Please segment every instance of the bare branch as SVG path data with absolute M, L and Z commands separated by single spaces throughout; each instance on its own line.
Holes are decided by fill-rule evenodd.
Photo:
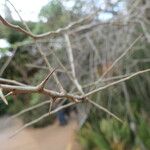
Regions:
M 150 71 L 150 69 L 145 69 L 147 70 L 142 70 L 132 74 L 132 75 L 129 76 L 119 80 L 111 83 L 99 88 L 92 91 L 84 95 L 86 97 L 91 95 L 97 92 L 101 91 L 110 87 L 119 83 L 130 79 L 136 76 Z
M 71 102 L 67 104 L 59 107 L 49 113 L 49 112 L 32 121 L 26 124 L 13 133 L 10 137 L 10 138 L 14 138 L 13 137 L 24 129 L 32 125 L 33 124 L 34 124 L 47 117 L 50 115 L 55 113 L 61 110 L 71 106 L 77 103 L 74 102 Z
M 4 83 L 13 84 L 21 86 L 25 86 L 26 85 L 17 81 L 8 79 L 0 78 L 0 83 Z
M 22 94 L 20 93 L 24 94 L 27 93 L 25 94 L 30 93 L 41 93 L 45 95 L 47 95 L 53 98 L 53 97 L 56 98 L 54 97 L 59 98 L 66 98 L 70 100 L 77 101 L 74 99 L 80 100 L 84 99 L 80 96 L 74 95 L 63 93 L 61 93 L 54 91 L 43 88 L 42 90 L 38 88 L 40 87 L 36 86 L 16 86 L 12 85 L 0 84 L 0 87 L 5 91 L 11 92 L 12 90 L 13 94 Z
M 70 41 L 69 36 L 68 34 L 65 34 L 65 38 L 67 45 L 67 50 L 70 63 L 72 74 L 74 82 L 74 83 L 81 94 L 85 94 L 84 93 L 80 84 L 76 76 L 74 62 L 73 53 Z
M 71 23 L 67 26 L 65 28 L 61 28 L 55 31 L 51 31 L 43 34 L 37 35 L 34 34 L 29 31 L 26 30 L 17 25 L 14 25 L 5 20 L 0 14 L 0 21 L 6 26 L 10 28 L 15 29 L 15 30 L 23 33 L 33 38 L 34 39 L 39 39 L 47 37 L 59 35 L 69 31 L 71 29 L 77 26 L 78 25 L 79 25 L 86 21 L 91 19 L 99 10 L 97 10 L 97 11 L 88 16 L 84 18 L 80 19 L 77 21 Z

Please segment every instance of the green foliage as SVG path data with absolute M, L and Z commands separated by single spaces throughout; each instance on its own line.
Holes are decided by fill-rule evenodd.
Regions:
M 104 134 L 103 134 L 100 129 L 98 132 L 94 131 L 94 130 L 88 123 L 84 128 L 83 127 L 79 133 L 79 140 L 81 144 L 85 150 L 92 150 L 96 148 L 96 149 L 109 150 L 110 150 L 110 147 L 108 142 L 105 138 Z
M 101 119 L 100 126 L 100 127 L 103 132 L 110 142 L 113 140 L 115 141 L 113 142 L 117 142 L 122 141 L 123 143 L 127 143 L 130 139 L 130 131 L 128 126 L 125 122 L 123 125 L 116 121 L 117 120 L 111 119 L 107 120 L 103 119 L 102 121 Z M 127 138 L 124 138 L 125 137 Z
M 7 113 L 8 110 L 7 109 L 8 107 L 4 104 L 2 100 L 0 98 L 0 116 L 1 116 Z
M 0 54 L 4 54 L 9 51 L 8 48 L 0 48 Z
M 21 42 L 21 41 L 25 40 L 26 36 L 23 34 L 19 32 L 15 32 L 14 30 L 10 30 L 8 35 L 7 38 L 8 42 L 12 44 L 14 44 L 17 40 L 17 42 Z
M 44 17 L 48 19 L 54 19 L 55 17 L 59 17 L 63 12 L 63 7 L 60 1 L 56 0 L 52 0 L 52 1 L 43 7 L 40 12 L 40 16 Z
M 26 35 L 20 32 L 16 32 L 15 30 L 9 28 L 2 25 L 1 27 L 0 25 L 0 38 L 6 38 L 7 40 L 10 44 L 14 44 L 18 42 L 21 42 L 28 38 Z M 34 29 L 36 25 L 36 23 L 32 22 L 26 22 L 29 27 L 31 31 L 34 30 Z M 11 23 L 15 25 L 22 26 L 20 27 L 25 28 L 20 21 L 12 21 Z
M 32 94 L 31 96 L 30 105 L 32 106 L 38 103 L 40 99 L 40 95 L 38 94 Z
M 18 48 L 17 49 L 15 56 L 14 56 L 12 61 L 8 66 L 6 70 L 4 72 L 2 76 L 2 77 L 10 79 L 16 79 L 21 82 L 25 82 L 23 78 L 22 77 L 21 71 L 19 70 L 24 70 L 25 66 L 25 65 L 28 61 L 29 63 L 31 59 L 31 55 L 27 49 L 23 49 L 20 47 Z M 8 56 L 5 56 L 1 58 L 0 61 L 0 66 L 1 66 L 5 63 L 8 58 Z M 11 48 L 9 51 L 11 52 Z M 14 61 L 15 63 L 15 64 L 13 63 Z M 20 68 L 22 69 L 19 69 Z
M 73 20 L 74 16 L 72 11 L 69 11 L 64 8 L 66 7 L 62 5 L 64 4 L 59 0 L 53 0 L 51 1 L 41 9 L 39 16 L 41 19 L 42 20 L 46 21 L 46 25 L 45 23 L 44 26 L 45 30 L 49 31 L 50 30 L 55 30 L 61 27 L 63 27 L 68 24 L 69 24 L 70 21 Z
M 11 96 L 7 97 L 7 100 L 9 105 L 5 105 L 0 99 L 0 116 L 2 115 L 9 114 L 7 115 L 11 114 L 10 115 L 17 113 L 23 109 L 25 104 L 25 99 L 26 101 L 27 96 L 24 96 L 20 95 L 16 97 L 15 96 Z
M 139 118 L 139 120 L 138 133 L 140 140 L 142 140 L 145 146 L 149 149 L 150 149 L 150 127 L 148 123 L 142 118 Z
M 10 114 L 15 114 L 22 110 L 24 107 L 24 103 L 25 97 L 24 97 L 20 95 L 21 96 L 16 97 L 16 99 L 12 97 L 9 97 L 8 100 L 9 106 L 7 106 L 7 113 Z
M 113 119 L 101 119 L 96 118 L 95 121 L 93 121 L 94 119 L 93 118 L 97 116 L 96 113 L 94 114 L 93 114 L 89 117 L 92 117 L 92 122 L 89 118 L 88 121 L 82 128 L 79 132 L 77 136 L 78 136 L 79 141 L 85 150 L 96 150 L 94 149 L 101 150 L 108 150 L 106 149 L 115 150 L 131 150 L 140 149 L 144 146 L 146 149 L 150 149 L 150 130 L 148 120 L 146 123 L 146 119 L 142 118 L 142 114 L 141 116 L 140 113 L 136 119 L 137 132 L 133 136 L 133 132 L 127 122 L 126 122 L 123 124 Z
M 88 123 L 83 127 L 79 133 L 79 140 L 81 144 L 85 150 L 96 150 L 94 149 L 101 150 L 124 150 L 126 145 L 129 149 L 130 135 L 131 134 L 128 125 L 126 124 L 123 125 L 118 122 L 115 120 L 111 119 L 109 120 L 103 119 L 103 120 L 99 122 L 97 120 L 97 124 L 99 127 L 97 131 L 95 128 L 94 128 Z
M 23 41 L 26 37 L 27 36 L 19 32 L 14 32 L 16 31 L 9 28 L 5 27 L 3 29 L 4 34 L 2 34 L 3 38 L 7 38 L 8 42 L 11 44 L 13 44 L 17 42 Z M 17 21 L 14 21 L 10 23 L 15 24 L 21 26 L 22 26 L 21 22 Z
M 47 31 L 48 30 L 46 26 L 45 28 L 45 24 L 42 22 L 41 21 L 38 25 L 38 22 L 33 30 L 33 33 L 36 34 L 41 34 Z

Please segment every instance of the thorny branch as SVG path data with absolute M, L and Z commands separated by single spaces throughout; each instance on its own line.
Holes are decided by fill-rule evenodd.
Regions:
M 0 84 L 1 91 L 0 94 L 1 99 L 7 104 L 9 104 L 8 103 L 2 91 L 2 90 L 10 92 L 12 92 L 12 94 L 31 93 L 41 93 L 47 95 L 48 95 L 53 98 L 66 98 L 75 102 L 79 102 L 87 99 L 85 98 L 95 93 L 105 89 L 109 87 L 117 84 L 121 82 L 123 82 L 130 79 L 131 78 L 143 73 L 148 72 L 150 71 L 150 69 L 148 69 L 136 72 L 131 75 L 114 82 L 113 82 L 109 84 L 92 91 L 82 96 L 77 95 L 73 95 L 69 94 L 59 93 L 55 91 L 49 90 L 44 88 L 44 86 L 51 75 L 55 70 L 55 68 L 39 85 L 35 86 L 31 86 L 27 85 L 28 86 L 19 86 L 4 84 Z
M 50 107 L 49 112 L 30 122 L 26 124 L 16 131 L 13 136 L 27 127 L 56 112 L 60 110 L 71 106 L 81 102 L 85 102 L 85 101 L 90 103 L 97 108 L 107 113 L 113 117 L 121 122 L 123 122 L 122 120 L 112 113 L 107 109 L 101 106 L 92 100 L 91 101 L 90 96 L 96 93 L 125 81 L 130 79 L 136 76 L 150 71 L 150 69 L 143 70 L 130 74 L 108 78 L 104 78 L 108 73 L 127 53 L 139 40 L 144 35 L 141 35 L 137 38 L 135 40 L 110 66 L 100 77 L 101 78 L 91 84 L 96 84 L 100 81 L 109 81 L 113 79 L 119 79 L 109 83 L 103 86 L 101 86 L 87 93 L 83 91 L 84 85 L 82 87 L 76 74 L 76 67 L 74 58 L 73 53 L 73 49 L 71 43 L 71 39 L 69 35 L 79 34 L 81 31 L 88 30 L 95 27 L 99 27 L 99 25 L 104 25 L 109 24 L 119 26 L 126 26 L 128 22 L 131 23 L 138 23 L 134 21 L 132 22 L 128 21 L 124 24 L 119 22 L 119 24 L 114 22 L 106 23 L 91 23 L 91 21 L 94 16 L 99 10 L 88 16 L 84 18 L 77 21 L 73 22 L 64 28 L 61 28 L 55 31 L 51 31 L 43 34 L 37 35 L 33 34 L 23 20 L 14 6 L 10 3 L 18 14 L 26 29 L 23 28 L 17 25 L 12 24 L 7 21 L 0 15 L 0 20 L 2 24 L 6 26 L 19 32 L 21 32 L 30 37 L 33 38 L 37 48 L 45 62 L 50 72 L 47 76 L 41 83 L 36 86 L 28 85 L 23 84 L 14 80 L 0 78 L 0 98 L 5 102 L 3 103 L 8 104 L 6 97 L 10 95 L 36 93 L 40 93 L 49 96 L 51 100 L 46 101 L 21 111 L 21 112 L 12 117 L 16 117 L 24 113 L 39 107 L 46 104 L 50 103 Z M 63 86 L 60 82 L 55 72 L 56 69 L 53 69 L 48 60 L 46 56 L 39 46 L 37 40 L 47 37 L 53 37 L 59 35 L 64 35 L 66 43 L 68 57 L 69 61 L 69 65 L 71 66 L 71 74 L 70 74 L 54 52 L 53 53 L 60 65 L 64 70 L 64 71 L 68 76 L 80 94 L 71 94 L 65 91 Z M 54 91 L 46 88 L 45 86 L 47 82 L 51 75 L 53 75 L 56 82 L 61 92 Z M 52 105 L 55 99 L 67 99 L 71 101 L 69 104 L 61 106 L 60 104 L 57 109 L 52 110 Z M 96 57 L 98 57 L 99 53 L 96 47 L 92 41 L 88 38 L 89 41 L 96 54 Z M 89 34 L 86 34 L 85 38 L 90 37 Z M 5 96 L 3 92 L 8 92 Z M 115 45 L 113 49 L 116 49 Z M 12 59 L 10 58 L 9 62 Z M 104 31 L 99 31 L 102 32 Z

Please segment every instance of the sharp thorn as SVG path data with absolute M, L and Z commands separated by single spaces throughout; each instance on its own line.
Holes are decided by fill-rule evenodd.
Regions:
M 8 104 L 8 103 L 3 93 L 1 87 L 0 90 L 0 97 L 7 106 Z

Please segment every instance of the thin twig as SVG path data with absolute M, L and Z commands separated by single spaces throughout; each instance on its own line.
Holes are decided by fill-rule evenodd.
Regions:
M 110 115 L 122 123 L 124 122 L 118 117 L 112 113 L 107 109 L 101 106 L 95 102 L 89 99 L 87 99 L 87 101 L 96 107 Z
M 15 54 L 17 50 L 17 49 L 16 47 L 13 51 L 11 56 L 9 56 L 7 60 L 1 68 L 0 71 L 0 77 L 1 77 L 3 73 L 11 61 Z
M 141 34 L 141 35 L 137 37 L 127 49 L 114 61 L 111 65 L 104 73 L 98 81 L 98 82 L 103 79 L 108 72 L 115 66 L 118 62 L 119 61 L 128 53 L 128 51 L 132 49 L 132 48 L 139 40 L 140 39 L 144 36 Z
M 27 31 L 31 31 L 30 30 L 28 26 L 24 20 L 22 18 L 20 14 L 13 4 L 12 4 L 10 0 L 6 0 L 14 9 L 21 21 L 25 27 Z
M 19 116 L 27 112 L 40 107 L 51 102 L 49 101 L 51 100 L 47 100 L 47 101 L 42 102 L 38 104 L 25 109 L 14 115 L 9 118 L 9 120 L 11 120 L 18 117 Z

